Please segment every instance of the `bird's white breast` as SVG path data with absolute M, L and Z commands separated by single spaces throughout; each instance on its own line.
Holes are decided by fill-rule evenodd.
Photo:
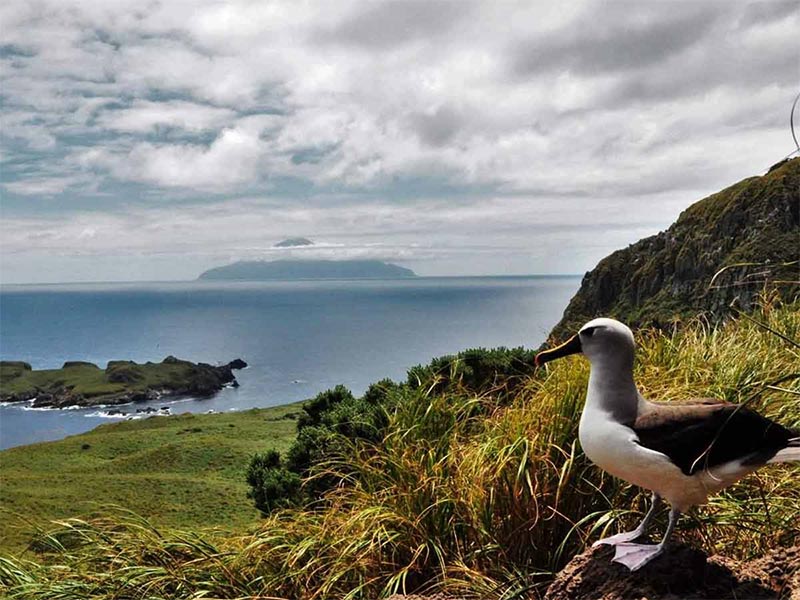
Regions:
M 637 443 L 638 438 L 632 429 L 616 421 L 606 412 L 587 403 L 579 424 L 579 437 L 584 453 L 592 462 L 605 471 L 630 483 L 656 492 L 680 510 L 685 510 L 691 505 L 703 503 L 707 500 L 708 490 L 700 478 L 684 475 L 680 469 L 664 454 L 645 448 Z

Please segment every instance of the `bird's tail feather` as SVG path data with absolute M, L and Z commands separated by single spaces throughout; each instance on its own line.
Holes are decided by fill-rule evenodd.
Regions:
M 800 436 L 789 440 L 788 445 L 784 448 L 776 453 L 768 462 L 773 463 L 791 462 L 800 461 Z

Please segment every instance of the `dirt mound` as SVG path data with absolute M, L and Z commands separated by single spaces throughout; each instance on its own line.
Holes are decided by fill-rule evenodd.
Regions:
M 765 599 L 800 600 L 800 546 L 774 551 L 762 558 L 748 562 L 741 562 L 722 556 L 709 557 L 701 551 L 684 545 L 675 545 L 665 554 L 633 574 L 626 567 L 610 561 L 614 553 L 613 548 L 604 546 L 590 549 L 575 557 L 558 575 L 548 590 L 544 600 L 680 600 Z

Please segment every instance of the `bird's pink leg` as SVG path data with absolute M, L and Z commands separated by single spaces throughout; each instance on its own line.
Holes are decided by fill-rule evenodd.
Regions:
M 650 508 L 641 522 L 634 530 L 628 532 L 620 533 L 597 541 L 591 546 L 594 547 L 601 545 L 610 545 L 615 546 L 618 544 L 631 542 L 645 535 L 654 516 L 661 502 L 661 498 L 654 492 L 652 495 L 652 503 Z

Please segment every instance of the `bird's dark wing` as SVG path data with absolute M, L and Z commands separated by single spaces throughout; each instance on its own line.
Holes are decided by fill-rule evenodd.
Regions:
M 794 435 L 791 431 L 745 407 L 713 400 L 702 399 L 680 404 L 649 404 L 637 418 L 632 427 L 638 437 L 638 443 L 647 448 L 664 454 L 687 475 L 734 460 L 746 458 L 748 464 L 763 464 L 788 444 Z

